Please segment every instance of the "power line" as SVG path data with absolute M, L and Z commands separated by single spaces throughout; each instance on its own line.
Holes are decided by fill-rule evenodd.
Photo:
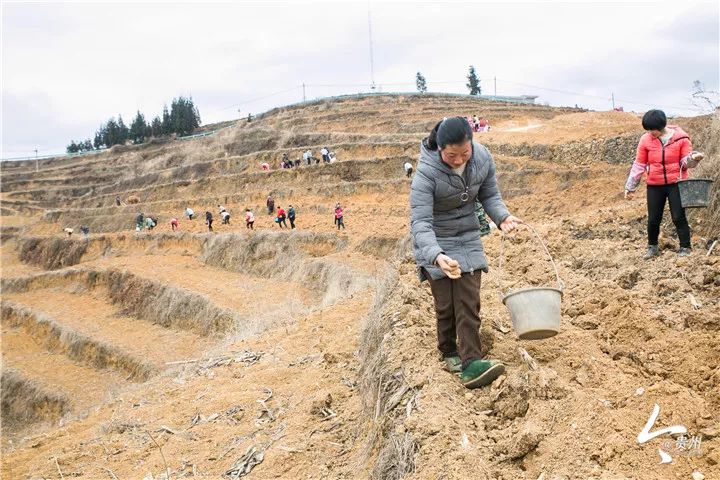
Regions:
M 560 93 L 599 99 L 608 100 L 611 98 L 607 96 L 601 96 L 581 93 L 549 88 L 517 82 L 512 81 L 503 79 L 497 79 L 502 82 L 532 88 Z
M 257 101 L 293 91 L 302 87 L 300 86 L 294 86 L 294 87 L 284 90 L 252 99 L 225 107 L 214 111 L 221 111 L 240 106 Z
M 552 92 L 599 99 L 610 101 L 612 97 L 606 97 L 563 90 L 555 89 L 528 84 L 501 79 L 498 80 L 512 84 L 541 90 L 552 91 Z M 648 106 L 652 107 L 657 106 L 657 103 L 651 103 L 615 98 L 614 100 L 617 102 Z M 669 105 L 664 105 L 665 108 L 673 108 L 683 110 L 688 110 L 691 108 Z
M 351 83 L 339 83 L 335 84 L 306 84 L 296 86 L 276 92 L 254 98 L 248 100 L 215 110 L 210 113 L 226 110 L 293 91 L 303 87 L 326 88 L 335 88 L 339 87 L 350 88 L 366 88 L 367 84 Z M 611 102 L 612 96 L 610 95 L 606 96 L 596 95 L 540 86 L 531 84 L 498 78 L 497 80 L 513 85 L 578 97 L 591 98 Z M 614 98 L 616 103 L 622 103 L 647 106 L 656 106 L 656 104 L 634 100 Z M 443 85 L 464 84 L 464 81 L 427 81 L 428 85 Z M 693 105 L 688 101 L 688 106 L 665 105 L 666 108 L 672 108 L 680 110 L 697 110 L 697 107 Z M 381 82 L 376 85 L 385 86 L 396 86 L 415 85 L 411 82 Z M 494 78 L 485 78 L 480 79 L 486 81 L 495 80 Z
M 366 84 L 306 84 L 307 87 L 365 87 L 368 85 Z

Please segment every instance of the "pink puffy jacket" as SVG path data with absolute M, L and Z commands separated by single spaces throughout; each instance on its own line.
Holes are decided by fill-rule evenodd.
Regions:
M 661 141 L 649 133 L 645 133 L 641 138 L 637 148 L 636 159 L 633 164 L 629 177 L 626 183 L 626 190 L 634 191 L 640 183 L 643 173 L 648 172 L 647 185 L 665 185 L 677 183 L 679 180 L 688 178 L 687 169 L 687 162 L 692 150 L 692 146 L 689 136 L 680 127 L 668 124 L 667 128 L 673 129 L 674 133 L 667 144 L 663 146 Z

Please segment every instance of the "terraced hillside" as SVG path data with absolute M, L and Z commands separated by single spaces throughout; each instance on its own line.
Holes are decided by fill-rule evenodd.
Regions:
M 621 190 L 641 130 L 636 115 L 487 102 L 467 97 L 375 95 L 280 108 L 207 137 L 119 147 L 89 157 L 46 161 L 2 164 L 2 478 L 130 478 L 237 477 L 249 470 L 249 478 L 417 478 L 544 479 L 687 478 L 696 470 L 708 479 L 720 476 L 720 248 L 704 255 L 717 233 L 706 211 L 692 216 L 694 255 L 684 259 L 673 254 L 674 228 L 663 225 L 661 258 L 643 264 L 645 200 L 624 201 Z M 561 335 L 542 341 L 519 341 L 509 328 L 509 314 L 498 298 L 497 267 L 483 278 L 481 338 L 489 355 L 503 361 L 509 370 L 489 388 L 468 391 L 442 369 L 436 353 L 432 300 L 427 285 L 417 282 L 408 240 L 408 180 L 401 165 L 416 161 L 419 141 L 438 119 L 475 113 L 491 119 L 492 132 L 475 135 L 493 152 L 503 197 L 513 212 L 533 225 L 547 242 L 566 285 Z M 550 283 L 553 278 L 541 250 L 523 230 L 505 239 L 503 289 Z M 701 454 L 673 453 L 673 464 L 660 465 L 657 450 L 663 438 L 640 445 L 635 440 L 656 403 L 662 408 L 654 429 L 679 424 L 703 438 Z M 710 152 L 706 168 L 716 168 L 719 118 L 678 119 L 698 148 Z M 309 147 L 317 157 L 323 145 L 337 153 L 338 162 L 277 170 L 282 154 L 298 159 Z M 268 194 L 281 206 L 295 205 L 298 229 L 281 231 L 264 209 Z M 222 204 L 232 213 L 229 226 L 216 222 L 210 233 L 202 220 L 182 218 L 187 205 L 200 216 Z M 161 219 L 154 231 L 133 231 L 138 211 Z M 500 235 L 495 229 L 485 242 L 493 266 L 500 258 Z M 332 221 L 335 202 L 344 204 L 346 229 L 338 231 Z M 247 207 L 256 213 L 255 231 L 247 231 L 242 218 Z M 517 352 L 524 347 L 536 361 L 530 367 Z M 180 231 L 170 231 L 171 217 L 180 217 Z M 79 234 L 80 224 L 91 228 L 88 239 Z M 260 171 L 261 162 L 271 163 L 273 172 Z M 69 239 L 61 232 L 66 226 L 76 230 Z

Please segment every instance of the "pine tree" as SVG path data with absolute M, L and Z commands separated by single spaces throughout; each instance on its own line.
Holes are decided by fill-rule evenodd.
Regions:
M 170 118 L 171 132 L 173 133 L 180 134 L 181 128 L 181 121 L 180 116 L 181 118 L 179 103 L 178 99 L 173 99 L 171 103 L 170 112 Z
M 199 111 L 193 102 L 192 97 L 190 97 L 188 101 L 189 114 L 191 121 L 190 125 L 193 131 L 199 127 L 201 123 L 201 119 L 200 116 Z
M 179 135 L 190 135 L 199 125 L 199 113 L 193 104 L 191 99 L 187 99 L 181 96 L 172 100 L 170 114 L 170 124 L 171 122 L 173 132 Z
M 421 93 L 425 93 L 427 90 L 426 80 L 424 76 L 418 71 L 416 75 L 416 84 L 417 90 Z
M 133 121 L 130 128 L 129 135 L 134 144 L 139 144 L 144 142 L 146 137 L 147 125 L 144 117 L 138 110 L 136 116 Z
M 110 118 L 106 123 L 104 131 L 104 135 L 103 142 L 108 149 L 115 145 L 119 143 L 118 127 L 117 123 L 114 118 Z
M 476 73 L 474 66 L 470 65 L 469 69 L 469 73 L 467 77 L 468 81 L 466 85 L 470 91 L 470 95 L 481 95 L 481 90 L 480 81 Z
M 104 127 L 102 125 L 100 128 L 95 134 L 93 142 L 93 145 L 96 150 L 98 150 L 103 146 L 102 131 Z
M 163 127 L 162 122 L 159 116 L 156 116 L 152 121 L 150 126 L 151 128 L 151 136 L 154 137 L 160 137 L 163 133 Z
M 129 137 L 129 129 L 124 123 L 120 114 L 118 117 L 118 143 L 124 146 Z
M 170 114 L 169 114 L 167 105 L 164 105 L 162 115 L 162 135 L 169 135 L 173 132 L 171 118 Z
M 180 97 L 178 101 L 178 111 L 177 130 L 180 135 L 185 135 L 189 134 L 188 128 L 190 121 L 188 115 L 187 103 L 184 97 Z
M 186 98 L 182 96 L 173 99 L 170 111 L 165 104 L 161 115 L 154 118 L 151 123 L 147 122 L 143 114 L 138 111 L 129 128 L 125 124 L 120 114 L 117 120 L 112 117 L 96 131 L 92 141 L 88 139 L 77 143 L 73 141 L 66 147 L 68 152 L 75 153 L 79 151 L 89 151 L 93 149 L 109 148 L 118 144 L 125 144 L 128 139 L 135 144 L 143 143 L 149 137 L 158 137 L 175 133 L 179 135 L 188 135 L 194 132 L 200 126 L 201 122 L 199 111 L 193 102 L 192 97 Z

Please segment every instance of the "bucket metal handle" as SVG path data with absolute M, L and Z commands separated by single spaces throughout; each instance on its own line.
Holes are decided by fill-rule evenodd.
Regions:
M 560 278 L 556 264 L 546 245 L 536 230 L 530 225 L 526 223 L 522 223 L 525 227 L 529 228 L 534 234 L 539 243 L 541 244 L 551 263 L 555 274 L 559 290 L 564 291 L 565 285 Z M 498 274 L 496 278 L 501 299 L 504 295 L 502 287 L 502 278 L 503 268 L 505 232 L 501 236 L 499 257 Z

